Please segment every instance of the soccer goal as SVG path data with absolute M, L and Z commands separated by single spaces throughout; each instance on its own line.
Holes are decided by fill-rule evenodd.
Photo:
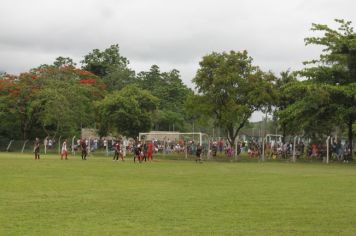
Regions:
M 154 142 L 155 146 L 157 152 L 160 152 L 164 154 L 172 153 L 181 154 L 185 154 L 185 159 L 189 155 L 194 155 L 197 147 L 200 144 L 203 148 L 203 155 L 207 155 L 209 148 L 209 137 L 207 134 L 199 132 L 184 133 L 178 132 L 154 131 L 146 133 L 139 133 L 139 141 L 144 142 Z

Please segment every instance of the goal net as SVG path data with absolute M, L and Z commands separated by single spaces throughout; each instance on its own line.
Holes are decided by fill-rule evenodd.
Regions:
M 207 153 L 209 148 L 209 137 L 207 134 L 199 132 L 184 133 L 176 132 L 153 131 L 146 133 L 139 133 L 139 141 L 144 142 L 153 142 L 155 146 L 156 152 L 164 154 L 180 154 L 183 156 L 188 157 L 188 155 L 195 155 L 196 149 L 199 144 L 203 147 L 203 155 Z

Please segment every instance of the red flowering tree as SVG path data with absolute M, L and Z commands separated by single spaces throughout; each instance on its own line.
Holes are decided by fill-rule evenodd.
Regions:
M 2 76 L 0 83 L 0 98 L 2 102 L 0 113 L 2 120 L 17 123 L 22 138 L 26 139 L 30 137 L 63 134 L 73 134 L 83 125 L 90 125 L 94 123 L 94 115 L 92 109 L 92 103 L 97 100 L 103 98 L 105 94 L 105 87 L 100 78 L 89 72 L 66 64 L 64 65 L 44 65 L 17 76 Z M 0 126 L 0 135 L 2 130 Z

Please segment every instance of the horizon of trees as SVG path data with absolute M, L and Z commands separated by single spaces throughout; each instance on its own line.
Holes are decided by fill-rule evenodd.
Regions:
M 340 25 L 337 30 L 322 24 L 313 24 L 310 31 L 322 33 L 315 37 L 305 37 L 305 45 L 320 45 L 324 48 L 319 58 L 307 62 L 301 71 L 285 71 L 278 75 L 260 69 L 246 51 L 215 52 L 208 54 L 201 59 L 196 75 L 192 80 L 196 87 L 196 92 L 184 85 L 178 70 L 161 71 L 158 65 L 152 65 L 148 71 L 137 72 L 131 69 L 129 60 L 120 53 L 118 43 L 103 50 L 94 49 L 83 57 L 80 68 L 71 58 L 59 56 L 51 65 L 41 65 L 17 76 L 4 73 L 0 73 L 0 136 L 5 137 L 27 139 L 37 137 L 78 135 L 82 127 L 97 128 L 102 137 L 109 133 L 137 137 L 138 132 L 145 132 L 150 130 L 187 131 L 195 130 L 209 133 L 216 128 L 233 144 L 241 129 L 249 125 L 249 119 L 254 111 L 260 111 L 273 115 L 273 123 L 283 135 L 300 135 L 319 140 L 333 133 L 345 134 L 351 147 L 356 128 L 356 35 L 349 21 L 335 20 Z

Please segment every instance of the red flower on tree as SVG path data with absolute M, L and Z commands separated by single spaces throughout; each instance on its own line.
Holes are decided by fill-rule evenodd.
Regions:
M 83 79 L 79 81 L 81 84 L 95 84 L 96 83 L 96 79 Z

